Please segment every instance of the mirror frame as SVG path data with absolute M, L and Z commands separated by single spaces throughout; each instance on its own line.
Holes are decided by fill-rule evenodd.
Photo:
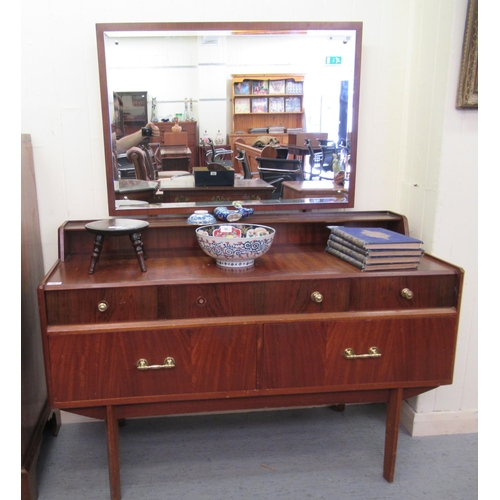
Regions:
M 346 203 L 341 203 L 332 198 L 307 198 L 292 200 L 266 200 L 245 202 L 245 206 L 251 207 L 258 211 L 304 211 L 349 208 L 354 208 L 356 172 L 361 61 L 362 35 L 362 22 L 313 22 L 302 21 L 298 22 L 209 22 L 149 23 L 96 23 L 99 78 L 105 155 L 108 208 L 110 216 L 187 214 L 196 209 L 213 209 L 222 202 L 206 202 L 151 204 L 143 207 L 136 206 L 116 208 L 112 160 L 111 127 L 108 98 L 105 44 L 105 35 L 116 31 L 184 31 L 188 32 L 211 31 L 241 31 L 259 34 L 268 32 L 293 33 L 318 30 L 351 30 L 356 32 L 352 127 L 351 140 L 351 154 L 348 199 Z

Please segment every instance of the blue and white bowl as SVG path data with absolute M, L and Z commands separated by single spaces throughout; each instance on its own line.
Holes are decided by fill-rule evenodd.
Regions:
M 254 260 L 267 252 L 271 246 L 274 238 L 275 232 L 273 228 L 267 226 L 252 224 L 218 224 L 203 226 L 196 229 L 197 238 L 201 248 L 205 253 L 216 260 L 217 265 L 224 268 L 241 269 L 252 267 L 254 264 Z
M 204 225 L 211 224 L 216 222 L 216 218 L 206 210 L 197 210 L 191 215 L 187 218 L 187 223 L 193 225 Z

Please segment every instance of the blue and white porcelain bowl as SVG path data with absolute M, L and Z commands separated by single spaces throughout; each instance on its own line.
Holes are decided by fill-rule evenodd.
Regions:
M 254 260 L 267 252 L 271 246 L 274 238 L 275 232 L 273 228 L 267 226 L 252 224 L 218 224 L 203 226 L 196 229 L 196 233 L 201 249 L 208 255 L 216 260 L 217 265 L 223 268 L 240 269 L 248 268 L 254 266 Z
M 206 210 L 197 210 L 191 215 L 187 218 L 187 223 L 193 225 L 204 225 L 211 224 L 216 222 L 216 218 Z

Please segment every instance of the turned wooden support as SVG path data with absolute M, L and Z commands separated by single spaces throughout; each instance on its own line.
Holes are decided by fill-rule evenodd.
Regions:
M 128 235 L 131 241 L 142 272 L 147 272 L 145 261 L 146 257 L 140 231 L 148 227 L 149 223 L 140 220 L 126 219 L 110 219 L 92 222 L 84 226 L 88 231 L 96 235 L 92 252 L 90 265 L 88 273 L 93 274 L 100 257 L 105 236 L 117 236 Z

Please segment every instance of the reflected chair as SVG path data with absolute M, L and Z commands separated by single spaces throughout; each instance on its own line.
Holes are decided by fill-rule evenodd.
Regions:
M 333 181 L 335 174 L 334 164 L 336 161 L 338 162 L 337 148 L 334 146 L 321 146 L 322 161 L 319 176 L 320 179 L 325 179 Z
M 321 169 L 322 165 L 323 157 L 321 152 L 315 152 L 313 148 L 309 139 L 305 139 L 305 144 L 308 149 L 309 155 L 309 179 L 320 176 Z
M 205 160 L 206 164 L 213 163 L 218 163 L 226 167 L 232 167 L 233 165 L 232 159 L 228 158 L 233 154 L 234 151 L 223 148 L 216 148 L 211 138 L 207 139 L 207 141 L 203 141 L 203 146 L 205 150 Z
M 316 141 L 317 140 L 319 146 L 335 146 L 335 141 L 326 139 L 318 139 L 317 137 Z
M 238 154 L 239 155 L 234 158 L 238 161 L 239 161 L 243 171 L 243 178 L 246 179 L 251 179 L 261 174 L 256 172 L 252 173 L 250 169 L 246 155 L 246 151 L 236 148 Z
M 126 155 L 127 159 L 134 165 L 135 173 L 135 177 L 139 180 L 152 181 L 156 180 L 154 173 L 148 168 L 149 166 L 146 160 L 146 156 L 144 150 L 138 147 L 133 147 L 127 150 Z
M 282 198 L 282 181 L 302 181 L 304 177 L 301 164 L 301 160 L 289 159 L 255 157 L 258 164 L 258 170 L 261 179 L 269 184 L 273 185 L 275 189 L 272 196 L 274 198 Z

